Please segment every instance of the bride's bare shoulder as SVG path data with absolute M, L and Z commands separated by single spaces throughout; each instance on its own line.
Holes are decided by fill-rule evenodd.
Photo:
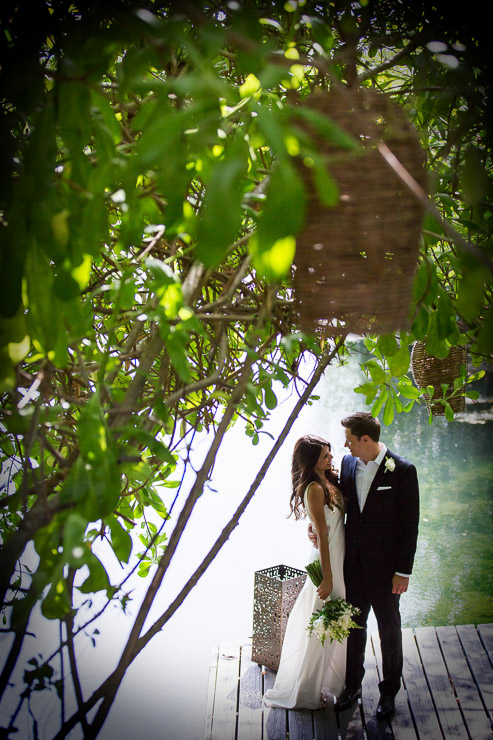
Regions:
M 321 484 L 315 481 L 309 484 L 306 490 L 306 496 L 309 501 L 315 501 L 324 500 L 324 490 Z

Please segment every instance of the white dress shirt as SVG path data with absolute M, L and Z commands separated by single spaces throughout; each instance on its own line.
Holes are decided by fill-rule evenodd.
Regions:
M 365 464 L 360 458 L 357 458 L 355 474 L 356 489 L 360 511 L 362 511 L 366 502 L 369 490 L 380 465 L 384 458 L 388 448 L 382 443 L 382 447 L 376 459 Z

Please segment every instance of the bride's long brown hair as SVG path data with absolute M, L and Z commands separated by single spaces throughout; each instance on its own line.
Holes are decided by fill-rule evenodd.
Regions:
M 314 469 L 324 446 L 331 448 L 330 443 L 322 438 L 314 435 L 303 435 L 295 444 L 292 459 L 292 494 L 290 498 L 291 513 L 298 519 L 306 515 L 304 504 L 304 494 L 307 486 L 312 482 L 321 482 L 319 476 Z M 332 465 L 325 473 L 327 483 L 324 487 L 325 504 L 332 510 L 336 507 L 343 510 L 343 499 L 339 484 L 337 471 Z

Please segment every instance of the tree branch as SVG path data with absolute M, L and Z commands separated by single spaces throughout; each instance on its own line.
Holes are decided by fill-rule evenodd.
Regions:
M 71 608 L 65 618 L 65 622 L 67 633 L 67 645 L 69 657 L 69 661 L 78 710 L 80 715 L 80 720 L 85 737 L 89 729 L 86 715 L 84 711 L 84 704 L 81 686 L 79 678 L 75 653 L 73 627 L 74 627 L 73 612 Z M 74 569 L 70 567 L 67 587 L 70 594 L 73 595 L 73 585 L 75 573 Z M 61 655 L 63 660 L 63 650 L 61 650 Z
M 357 76 L 357 81 L 359 84 L 367 80 L 375 77 L 398 64 L 407 56 L 423 43 L 422 38 L 415 38 L 408 43 L 404 48 L 390 59 L 375 67 Z

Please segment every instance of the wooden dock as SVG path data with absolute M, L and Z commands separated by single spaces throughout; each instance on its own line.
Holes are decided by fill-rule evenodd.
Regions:
M 273 685 L 276 673 L 251 662 L 251 642 L 220 645 L 214 652 L 210 669 L 204 740 L 449 740 L 493 740 L 493 624 L 483 624 L 476 627 L 472 625 L 403 629 L 404 656 L 403 687 L 396 698 L 396 713 L 391 720 L 376 722 L 375 711 L 379 696 L 378 685 L 381 661 L 378 633 L 372 634 L 367 646 L 365 675 L 362 700 L 344 713 L 337 713 L 332 705 L 316 711 L 271 709 L 262 706 L 262 693 Z

